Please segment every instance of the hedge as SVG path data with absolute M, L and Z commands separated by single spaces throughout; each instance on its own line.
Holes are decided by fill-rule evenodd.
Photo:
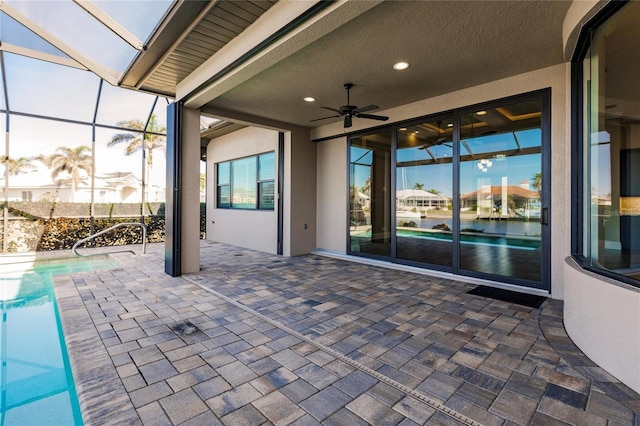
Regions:
M 40 217 L 32 213 L 41 212 L 34 209 L 22 210 L 18 208 L 18 202 L 9 203 L 10 217 L 8 224 L 8 252 L 43 251 L 69 249 L 78 241 L 89 236 L 91 228 L 91 217 L 58 217 L 54 218 Z M 118 228 L 94 239 L 84 245 L 85 248 L 94 245 L 98 247 L 141 243 L 141 228 L 132 226 Z M 147 227 L 147 242 L 163 242 L 165 237 L 164 203 L 157 205 L 155 211 L 163 213 L 159 215 L 145 216 L 144 221 Z M 127 217 L 94 217 L 94 234 L 119 223 L 133 222 L 140 223 L 140 214 Z M 206 233 L 205 203 L 200 203 L 200 237 L 205 239 Z M 82 210 L 83 204 L 76 204 L 71 210 L 65 212 Z M 3 242 L 3 226 L 0 226 L 0 247 Z M 22 207 L 33 207 L 34 203 L 23 202 L 31 205 Z M 4 207 L 1 202 L 0 207 Z

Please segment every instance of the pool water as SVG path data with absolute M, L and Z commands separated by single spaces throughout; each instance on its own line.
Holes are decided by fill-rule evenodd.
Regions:
M 41 262 L 25 265 L 15 264 L 3 265 L 0 277 L 0 306 L 2 310 L 2 323 L 0 329 L 0 351 L 2 359 L 1 376 L 2 385 L 0 400 L 1 408 L 1 425 L 83 425 L 82 419 L 64 339 L 53 288 L 53 275 L 110 268 L 116 264 L 110 258 L 95 259 L 69 259 Z

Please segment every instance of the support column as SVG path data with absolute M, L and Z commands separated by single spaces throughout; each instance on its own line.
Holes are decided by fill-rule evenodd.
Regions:
M 172 276 L 178 276 L 184 273 L 197 272 L 200 268 L 200 225 L 199 176 L 200 146 L 199 121 L 200 117 L 199 110 L 184 108 L 181 103 L 171 103 L 167 111 L 167 190 L 165 216 L 165 272 Z
M 284 134 L 285 161 L 284 180 L 284 246 L 283 255 L 288 256 L 296 256 L 308 253 L 316 247 L 316 144 L 311 142 L 308 129 L 297 128 Z

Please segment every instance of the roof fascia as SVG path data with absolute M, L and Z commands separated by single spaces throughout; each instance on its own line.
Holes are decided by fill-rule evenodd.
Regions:
M 174 4 L 147 43 L 144 51 L 139 52 L 121 78 L 121 86 L 139 89 L 153 72 L 178 45 L 216 4 L 218 0 L 205 1 L 201 0 L 180 0 Z M 164 94 L 174 98 L 175 93 Z

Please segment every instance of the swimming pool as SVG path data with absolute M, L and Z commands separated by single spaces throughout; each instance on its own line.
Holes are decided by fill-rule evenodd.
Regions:
M 82 419 L 66 348 L 53 288 L 53 275 L 110 268 L 116 263 L 108 258 L 89 259 L 65 259 L 24 264 L 4 264 L 0 270 L 0 304 L 2 311 L 2 323 L 0 329 L 0 352 L 2 359 L 1 376 L 2 386 L 0 398 L 1 410 L 1 421 L 3 425 L 83 425 Z

